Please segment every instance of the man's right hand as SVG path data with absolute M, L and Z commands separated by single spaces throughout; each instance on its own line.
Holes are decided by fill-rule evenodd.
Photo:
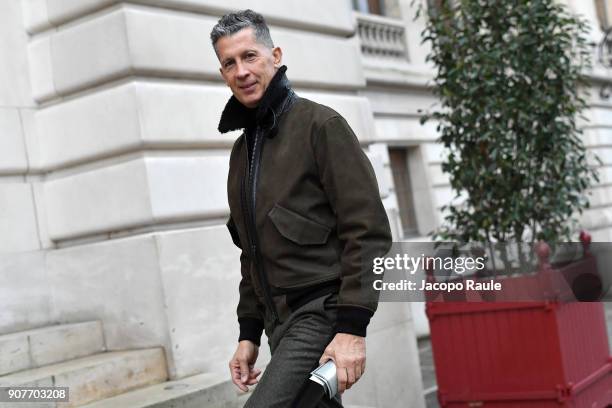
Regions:
M 248 385 L 253 385 L 259 382 L 257 378 L 261 372 L 260 368 L 255 370 L 254 365 L 258 356 L 258 346 L 248 340 L 243 340 L 239 342 L 236 352 L 229 363 L 230 372 L 233 383 L 242 391 L 248 391 Z

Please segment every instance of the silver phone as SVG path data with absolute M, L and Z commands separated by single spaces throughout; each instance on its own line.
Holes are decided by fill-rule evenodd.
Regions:
M 310 380 L 322 386 L 323 387 L 328 398 L 333 398 L 338 392 L 338 385 L 336 367 L 332 360 L 328 360 L 327 362 L 321 365 L 313 371 L 311 373 Z

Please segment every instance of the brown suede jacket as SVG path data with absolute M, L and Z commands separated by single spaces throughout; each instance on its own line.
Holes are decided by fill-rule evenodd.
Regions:
M 292 310 L 302 300 L 331 291 L 338 292 L 338 318 L 335 331 L 365 336 L 368 323 L 377 307 L 378 293 L 371 284 L 378 278 L 372 272 L 372 258 L 384 255 L 391 246 L 391 235 L 388 220 L 381 201 L 374 171 L 357 138 L 345 120 L 332 109 L 295 95 L 285 75 L 286 67 L 282 66 L 276 73 L 257 108 L 248 110 L 233 96 L 225 107 L 219 126 L 222 133 L 238 129 L 245 129 L 233 146 L 227 184 L 230 218 L 227 225 L 235 244 L 242 249 L 240 295 L 237 311 L 240 328 L 240 340 L 248 339 L 258 344 L 264 324 L 283 320 L 282 309 L 287 306 Z

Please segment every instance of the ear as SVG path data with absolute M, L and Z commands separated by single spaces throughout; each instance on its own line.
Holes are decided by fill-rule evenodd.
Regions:
M 272 51 L 272 53 L 274 60 L 274 64 L 275 68 L 279 68 L 282 64 L 282 49 L 279 47 L 274 47 Z

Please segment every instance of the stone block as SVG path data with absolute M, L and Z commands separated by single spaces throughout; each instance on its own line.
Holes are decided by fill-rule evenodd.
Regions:
M 382 198 L 386 197 L 389 193 L 389 185 L 383 183 L 387 181 L 384 176 L 385 170 L 384 165 L 381 158 L 378 154 L 367 152 L 366 154 L 374 170 L 376 176 L 379 189 L 379 193 Z
M 581 138 L 584 144 L 587 148 L 592 149 L 599 147 L 600 143 L 599 142 L 599 135 L 600 131 L 596 128 L 583 128 L 583 134 Z
M 591 126 L 597 126 L 608 127 L 612 126 L 612 110 L 606 107 L 591 107 L 585 112 L 585 116 L 589 118 L 589 122 L 585 123 Z
M 220 117 L 227 100 L 231 97 L 231 93 L 226 86 L 182 84 L 159 81 L 154 82 L 150 81 L 144 82 L 139 81 L 134 84 L 137 98 L 143 137 L 147 145 L 159 145 L 170 144 L 216 146 L 220 145 L 231 147 L 239 132 L 220 135 L 217 129 Z M 362 142 L 373 139 L 374 128 L 368 118 L 372 116 L 367 99 L 353 95 L 339 95 L 302 91 L 297 89 L 299 95 L 324 104 L 338 111 L 349 123 Z
M 28 37 L 23 27 L 22 9 L 21 2 L 17 0 L 0 2 L 0 44 L 0 86 L 0 106 L 9 107 L 29 107 L 34 105 L 31 93 L 28 71 L 28 58 L 26 48 Z
M 242 393 L 238 393 L 236 387 L 232 384 L 227 375 L 215 373 L 205 373 L 174 381 L 170 381 L 150 386 L 129 392 L 84 406 L 83 408 L 164 408 L 168 407 L 181 408 L 234 408 L 243 407 L 245 400 Z
M 432 143 L 436 141 L 438 137 L 436 129 L 437 125 L 431 122 L 421 125 L 418 118 L 376 118 L 374 121 L 377 136 L 382 140 L 400 142 L 404 144 L 409 143 L 413 145 L 430 142 Z
M 325 2 L 325 13 L 321 12 L 321 3 L 316 1 L 308 2 L 297 0 L 290 0 L 272 3 L 266 0 L 165 0 L 165 3 L 172 6 L 199 9 L 219 15 L 232 11 L 250 8 L 262 14 L 271 23 L 281 22 L 285 25 L 303 27 L 307 29 L 349 36 L 354 32 L 354 23 L 351 4 L 345 1 Z M 157 0 L 141 0 L 142 3 L 155 4 Z
M 314 34 L 283 28 L 273 28 L 271 33 L 276 45 L 283 49 L 283 63 L 288 66 L 287 76 L 297 85 L 305 85 L 317 87 L 328 87 L 350 89 L 365 88 L 365 78 L 361 62 L 361 54 L 359 43 L 355 37 L 350 39 Z
M 386 88 L 384 92 L 366 89 L 359 94 L 365 96 L 369 100 L 375 115 L 379 114 L 388 115 L 400 115 L 406 117 L 420 116 L 419 111 L 437 102 L 434 96 L 429 92 L 418 90 L 412 90 L 408 92 L 405 90 L 390 90 Z
M 49 235 L 54 241 L 103 232 L 120 230 L 150 224 L 153 219 L 150 199 L 148 195 L 149 183 L 145 161 L 141 158 L 76 174 L 45 182 L 43 192 L 45 197 L 46 215 L 48 221 Z
M 123 350 L 127 349 L 162 346 L 167 350 L 171 350 L 169 333 L 155 240 L 149 234 L 135 237 L 83 245 L 51 251 L 47 255 L 47 266 L 50 291 L 53 295 L 53 313 L 59 322 L 68 322 L 98 320 L 102 322 L 107 350 Z M 170 357 L 167 364 L 172 367 Z
M 44 188 L 43 181 L 39 180 L 30 181 L 30 185 L 32 189 L 34 203 L 36 214 L 36 219 L 35 219 L 38 230 L 38 235 L 41 249 L 51 249 L 55 247 L 54 243 L 51 239 L 48 232 L 48 224 L 46 211 L 46 207 L 44 203 Z
M 612 192 L 609 187 L 598 187 L 591 190 L 592 195 L 589 198 L 590 203 L 591 207 L 601 207 L 609 205 L 607 204 L 612 204 Z
M 172 347 L 171 353 L 176 371 L 172 374 L 173 378 L 179 378 L 199 372 L 213 372 L 226 373 L 227 363 L 233 354 L 237 345 L 238 329 L 236 314 L 236 307 L 238 303 L 238 285 L 241 279 L 240 274 L 239 250 L 234 246 L 225 226 L 220 226 L 156 234 L 165 299 L 166 310 Z M 258 367 L 269 360 L 269 351 L 264 337 L 257 364 Z
M 27 50 L 29 61 L 29 72 L 32 90 L 32 97 L 38 102 L 54 98 L 58 93 L 55 87 L 53 72 L 53 67 L 51 49 L 51 34 L 33 39 L 27 46 Z
M 228 213 L 226 185 L 223 181 L 227 178 L 229 167 L 229 158 L 225 156 L 207 156 L 201 157 L 150 157 L 146 159 L 147 171 L 149 183 L 149 194 L 153 216 L 156 222 L 168 220 L 201 218 L 224 215 Z
M 51 27 L 51 24 L 48 19 L 47 0 L 22 0 L 21 2 L 23 13 L 23 20 L 24 26 L 29 33 L 34 33 Z
M 612 183 L 612 167 L 606 166 L 602 166 L 597 169 L 600 181 L 600 183 Z
M 80 0 L 77 2 L 70 0 L 47 0 L 47 5 L 48 19 L 55 25 L 57 25 L 75 18 L 76 17 L 83 15 L 119 2 L 119 0 Z
M 289 0 L 274 4 L 264 0 L 225 0 L 137 0 L 138 3 L 154 6 L 160 5 L 171 8 L 193 10 L 198 12 L 219 15 L 235 10 L 251 8 L 261 13 L 271 22 L 281 22 L 285 25 L 303 27 L 312 30 L 348 36 L 354 32 L 354 23 L 350 4 L 342 1 L 325 4 L 326 13 L 321 13 L 321 5 L 317 2 L 305 2 L 297 0 Z M 31 33 L 50 27 L 50 20 L 54 24 L 59 24 L 118 2 L 118 0 L 84 0 L 77 2 L 69 0 L 33 0 L 24 1 L 27 11 L 25 19 L 27 30 Z M 36 3 L 31 6 L 26 3 Z
M 42 109 L 37 112 L 35 117 L 38 132 L 44 134 L 39 140 L 43 165 L 47 170 L 117 153 L 136 149 L 142 143 L 137 101 L 135 95 L 134 85 L 123 85 Z
M 389 158 L 388 147 L 385 143 L 375 143 L 368 146 L 368 152 L 378 157 L 377 162 L 378 169 L 375 167 L 381 198 L 387 198 L 391 193 L 393 187 L 392 174 L 391 174 Z
M 24 137 L 19 110 L 15 108 L 0 108 L 0 173 L 26 173 L 28 166 L 25 148 Z
M 606 147 L 595 147 L 588 150 L 589 158 L 590 162 L 594 165 L 598 165 L 596 161 L 593 156 L 597 156 L 603 164 L 608 166 L 612 166 L 612 148 Z
M 136 81 L 111 88 L 42 109 L 36 113 L 32 133 L 44 131 L 44 138 L 40 138 L 40 143 L 29 143 L 28 148 L 30 154 L 36 148 L 39 152 L 45 168 L 49 169 L 146 148 L 175 147 L 231 147 L 239 131 L 221 135 L 216 128 L 225 104 L 231 95 L 229 88 L 219 85 L 212 85 L 158 81 Z
M 104 351 L 105 347 L 101 324 L 97 322 L 85 322 L 73 324 L 51 326 L 28 330 L 0 336 L 0 375 L 6 374 L 89 355 Z
M 0 333 L 4 334 L 46 325 L 53 320 L 51 294 L 49 290 L 50 285 L 46 271 L 44 253 L 40 251 L 28 251 L 0 254 L 0 274 L 3 278 L 3 283 L 0 287 Z
M 435 205 L 432 196 L 432 186 L 434 185 L 431 181 L 429 170 L 422 147 L 409 148 L 407 152 L 408 171 L 411 179 L 412 192 L 416 219 L 417 221 L 418 233 L 422 236 L 428 235 L 437 226 Z
M 130 51 L 127 36 L 124 11 L 116 10 L 109 13 L 66 28 L 52 34 L 51 42 L 52 58 L 52 69 L 54 81 L 58 93 L 63 94 L 86 88 L 95 84 L 121 77 L 130 73 Z
M 585 229 L 590 232 L 596 230 L 608 229 L 608 228 L 612 227 L 612 208 L 597 208 L 593 209 L 586 209 L 580 217 L 580 225 Z M 593 241 L 598 241 L 597 239 L 593 239 Z
M 379 156 L 382 164 L 388 172 L 390 167 L 389 151 L 388 153 L 389 146 L 384 143 L 373 143 L 368 146 L 368 151 Z
M 433 187 L 433 202 L 438 208 L 442 206 L 450 204 L 452 200 L 454 204 L 458 202 L 454 199 L 455 195 L 453 191 L 450 186 L 445 186 L 441 187 Z
M 36 211 L 33 200 L 33 195 L 31 186 L 26 183 L 0 183 L 0 226 L 0 231 L 4 231 L 0 236 L 0 255 L 7 253 L 21 251 L 32 251 L 40 248 L 36 220 Z
M 439 143 L 431 142 L 429 143 L 424 143 L 420 146 L 423 152 L 424 159 L 427 164 L 441 163 L 444 160 L 445 154 L 444 146 Z
M 107 348 L 113 350 L 161 345 L 165 348 L 171 378 L 178 378 L 201 372 L 227 372 L 227 364 L 237 345 L 238 327 L 235 311 L 238 299 L 238 285 L 240 278 L 239 251 L 233 246 L 225 225 L 214 227 L 172 231 L 56 250 L 48 254 L 47 261 L 54 301 L 53 314 L 66 322 L 97 319 L 103 322 Z M 270 358 L 264 335 L 257 366 L 261 368 Z
M 32 366 L 31 359 L 29 353 L 29 344 L 27 336 L 15 335 L 10 334 L 0 336 L 0 376 L 10 373 L 26 369 Z
M 210 32 L 217 21 L 215 17 L 197 16 L 191 14 L 163 12 L 153 8 L 131 6 L 126 8 L 126 15 L 131 57 L 134 69 L 146 72 L 157 72 L 182 76 L 204 76 L 219 79 L 219 63 L 210 43 L 209 38 Z M 326 61 L 331 64 L 335 61 L 358 61 L 360 57 L 358 45 L 355 41 L 332 36 L 327 36 L 278 27 L 271 25 L 271 34 L 276 44 L 284 50 L 283 62 L 288 65 L 292 81 L 296 83 L 353 88 L 366 85 L 360 64 L 344 64 L 343 70 L 330 70 L 319 61 Z M 153 31 L 149 30 L 152 26 L 157 28 Z
M 28 173 L 39 173 L 43 172 L 43 166 L 41 154 L 40 137 L 39 138 L 40 133 L 38 128 L 36 125 L 36 109 L 24 109 L 19 110 L 22 123 L 26 154 L 28 162 Z
M 53 385 L 57 387 L 70 387 L 70 401 L 65 407 L 75 407 L 137 388 L 161 382 L 167 380 L 167 373 L 163 349 L 158 348 L 151 349 L 110 352 L 98 354 L 4 376 L 0 380 L 0 386 L 28 386 L 51 380 Z
M 224 85 L 216 85 L 154 81 L 138 81 L 133 84 L 135 91 L 142 132 L 142 139 L 147 146 L 172 145 L 207 147 L 212 146 L 227 146 L 229 149 L 240 132 L 232 132 L 225 134 L 220 134 L 217 129 L 221 114 L 226 103 L 232 95 L 230 89 Z
M 69 0 L 22 0 L 24 18 L 24 25 L 27 31 L 32 34 L 54 27 L 88 13 L 92 13 L 101 8 L 119 2 L 119 0 L 81 0 L 76 2 Z
M 46 168 L 54 168 L 136 149 L 140 146 L 149 147 L 180 146 L 213 146 L 224 145 L 230 148 L 238 132 L 221 136 L 216 129 L 219 117 L 225 103 L 230 94 L 224 87 L 218 86 L 175 84 L 159 82 L 137 82 L 107 90 L 46 108 L 36 113 L 36 129 L 45 129 L 45 136 L 40 142 L 41 157 Z M 357 134 L 363 139 L 369 139 L 372 130 L 362 118 L 367 106 L 362 97 L 322 97 L 328 105 L 339 110 L 347 119 Z M 218 107 L 211 109 L 211 103 Z
M 401 220 L 399 216 L 399 212 L 397 206 L 397 201 L 396 197 L 393 192 L 392 194 L 382 200 L 384 207 L 385 207 L 390 226 L 393 241 L 397 241 L 401 240 L 402 236 L 402 231 Z
M 104 338 L 102 324 L 98 321 L 75 323 L 63 325 L 50 326 L 21 333 L 21 335 L 28 335 L 30 354 L 32 359 L 33 367 L 38 367 L 61 362 L 101 352 L 105 350 Z
M 140 158 L 48 181 L 44 186 L 44 193 L 50 238 L 55 241 L 145 226 L 164 221 L 189 221 L 220 216 L 227 213 L 226 187 L 223 181 L 227 176 L 228 156 L 198 156 L 156 157 Z
M 205 75 L 220 78 L 219 63 L 210 43 L 210 32 L 215 22 L 215 18 L 190 14 L 165 11 L 154 8 L 129 6 L 125 10 L 126 26 L 130 48 L 130 57 L 134 68 L 139 71 L 171 74 L 175 73 L 179 75 L 188 77 Z M 155 26 L 155 30 L 150 29 Z
M 441 164 L 437 163 L 430 163 L 427 167 L 432 186 L 437 187 L 449 186 L 450 182 L 449 175 L 443 172 Z
M 405 34 L 409 60 L 413 66 L 418 66 L 429 69 L 432 74 L 435 72 L 435 68 L 431 66 L 431 63 L 426 62 L 426 58 L 430 51 L 430 47 L 429 43 L 421 44 L 421 34 L 426 26 L 426 17 L 425 13 L 421 13 L 418 18 L 415 18 L 417 9 L 422 4 L 426 4 L 421 0 L 417 1 L 400 1 L 400 6 L 405 28 Z
M 576 0 L 564 0 L 564 3 L 569 6 L 569 11 L 581 15 L 581 17 L 585 19 L 589 28 L 587 35 L 587 39 L 597 44 L 601 39 L 601 30 L 599 27 L 596 8 L 596 2 L 588 2 Z
M 209 34 L 217 18 L 135 5 L 126 5 L 93 18 L 61 29 L 51 35 L 51 69 L 57 94 L 62 95 L 135 73 L 159 75 L 176 77 L 220 79 L 218 61 L 209 41 Z M 272 26 L 270 30 L 276 42 L 284 47 L 286 59 L 294 84 L 351 89 L 364 87 L 365 81 L 360 64 L 346 64 L 345 61 L 359 61 L 360 51 L 356 40 L 333 36 L 328 36 Z M 49 93 L 41 91 L 50 87 L 47 80 L 48 69 L 41 66 L 34 82 L 42 84 L 36 96 L 41 100 Z M 43 50 L 34 49 L 37 59 L 44 62 L 45 56 Z M 330 70 L 325 67 L 336 64 L 343 65 L 343 70 Z

